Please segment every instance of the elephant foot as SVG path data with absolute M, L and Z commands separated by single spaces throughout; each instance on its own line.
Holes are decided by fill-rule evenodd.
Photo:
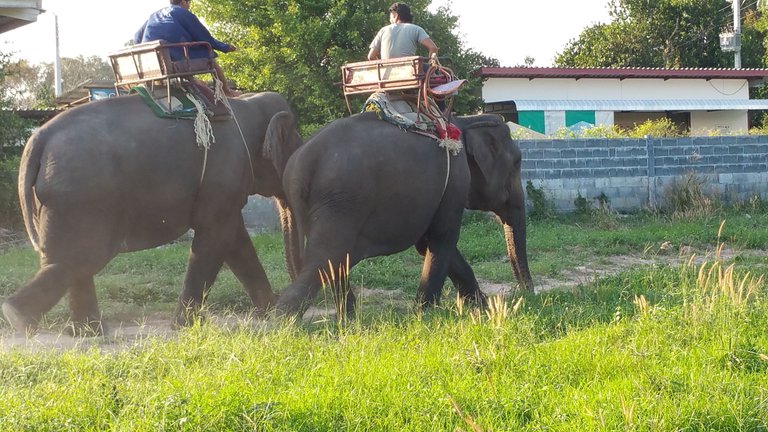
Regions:
M 17 307 L 12 304 L 11 300 L 5 301 L 2 306 L 2 311 L 5 318 L 15 330 L 18 333 L 29 336 L 35 333 L 38 328 L 38 321 L 27 316 L 20 311 Z
M 275 305 L 275 315 L 279 317 L 283 316 L 298 315 L 303 313 L 309 305 L 309 295 L 304 292 L 304 290 L 289 287 L 282 292 L 281 293 Z
M 174 321 L 172 324 L 172 328 L 176 330 L 191 327 L 197 324 L 202 325 L 206 319 L 200 308 L 178 306 L 174 315 L 175 317 Z
M 87 320 L 70 321 L 66 327 L 65 332 L 71 336 L 76 337 L 96 337 L 108 335 L 108 329 L 104 323 L 100 320 L 94 319 L 85 319 Z
M 255 318 L 262 318 L 266 317 L 268 313 L 274 309 L 278 301 L 279 296 L 271 292 L 267 295 L 262 296 L 257 300 L 253 302 L 253 308 L 250 314 Z
M 483 310 L 487 308 L 488 304 L 487 296 L 482 292 L 478 290 L 478 291 L 472 293 L 464 294 L 462 292 L 461 297 L 464 299 L 468 306 L 483 309 Z
M 440 302 L 440 297 L 435 295 L 418 295 L 416 300 L 418 305 L 420 306 L 422 310 L 427 310 L 439 306 Z

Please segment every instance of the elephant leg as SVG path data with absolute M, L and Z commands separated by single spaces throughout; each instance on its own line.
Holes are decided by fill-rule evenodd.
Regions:
M 463 207 L 453 203 L 453 210 L 438 211 L 438 216 L 433 221 L 429 229 L 420 241 L 426 240 L 426 250 L 424 256 L 424 261 L 417 296 L 417 300 L 422 307 L 426 307 L 439 304 L 443 286 L 456 251 Z M 450 207 L 451 203 L 446 205 Z
M 174 316 L 176 325 L 182 327 L 191 325 L 199 316 L 205 293 L 213 284 L 224 262 L 224 251 L 223 242 L 220 237 L 221 231 L 213 229 L 198 229 L 195 233 L 188 261 L 187 270 L 183 286 Z
M 485 294 L 480 289 L 479 284 L 471 267 L 457 248 L 452 257 L 448 274 L 459 294 L 462 298 L 468 301 L 472 304 L 479 306 L 484 307 L 487 303 Z
M 447 274 L 460 296 L 465 299 L 481 307 L 487 303 L 485 294 L 480 290 L 478 281 L 471 267 L 457 248 L 455 248 L 455 252 L 451 258 Z M 416 250 L 420 255 L 425 256 L 427 252 L 428 239 L 424 236 L 417 241 L 415 245 Z
M 323 280 L 331 279 L 332 286 L 326 286 L 337 303 L 343 302 L 348 316 L 354 316 L 355 298 L 348 285 L 347 281 L 339 279 L 338 269 L 342 266 L 346 266 L 346 256 L 327 258 L 323 261 L 307 260 L 295 281 L 281 292 L 276 305 L 278 314 L 303 313 L 323 286 Z M 350 268 L 358 261 L 350 259 Z M 334 276 L 330 276 L 330 268 L 333 268 Z
M 72 273 L 65 264 L 44 264 L 32 279 L 15 293 L 6 299 L 2 307 L 3 314 L 16 331 L 21 333 L 34 332 L 43 316 L 47 312 L 60 301 L 69 287 L 73 285 L 75 279 Z
M 228 266 L 244 287 L 251 300 L 257 314 L 263 314 L 274 304 L 276 297 L 273 292 L 265 271 L 256 253 L 241 216 L 240 223 L 233 246 L 225 261 Z
M 336 222 L 328 227 L 316 225 L 308 236 L 302 268 L 294 282 L 281 292 L 276 307 L 278 314 L 300 313 L 304 311 L 322 287 L 321 274 L 334 275 L 337 283 L 339 283 L 339 269 L 344 269 L 344 274 L 363 258 L 354 251 L 356 229 L 354 224 L 331 218 Z M 351 292 L 339 293 L 337 287 L 331 287 L 335 300 L 344 303 L 348 314 L 354 314 L 354 296 Z M 342 300 L 338 298 L 339 294 L 346 295 Z M 346 230 L 341 230 L 340 227 L 346 227 Z M 348 287 L 345 280 L 343 286 Z
M 72 334 L 76 336 L 91 335 L 104 335 L 106 332 L 99 309 L 96 294 L 96 290 L 93 276 L 84 276 L 77 279 L 69 289 L 68 296 L 70 311 L 70 318 L 72 322 Z
M 424 307 L 433 306 L 439 304 L 443 285 L 447 273 L 448 261 L 443 257 L 438 256 L 428 249 L 425 255 L 417 297 L 418 303 Z M 442 274 L 442 279 L 438 276 Z
M 100 319 L 93 278 L 117 253 L 116 242 L 111 240 L 116 237 L 113 230 L 114 221 L 105 215 L 101 209 L 87 206 L 87 208 L 56 203 L 56 207 L 42 206 L 39 218 L 40 245 L 41 251 L 40 269 L 28 283 L 7 299 L 2 311 L 17 331 L 36 328 L 43 315 L 59 302 L 68 291 L 73 321 L 83 323 Z
M 419 303 L 424 307 L 431 306 L 439 304 L 443 286 L 449 270 L 454 249 L 451 245 L 441 241 L 430 240 L 427 246 L 420 281 L 417 298 Z

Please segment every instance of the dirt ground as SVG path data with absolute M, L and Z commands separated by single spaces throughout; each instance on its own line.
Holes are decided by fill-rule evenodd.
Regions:
M 0 350 L 5 352 L 15 349 L 34 351 L 78 349 L 86 350 L 95 347 L 104 352 L 115 352 L 140 343 L 148 338 L 173 338 L 178 331 L 172 328 L 170 319 L 147 318 L 141 322 L 107 322 L 107 335 L 103 337 L 80 338 L 71 336 L 62 330 L 42 330 L 30 338 L 17 334 L 13 334 L 6 326 L 0 334 Z M 619 273 L 627 268 L 657 264 L 674 265 L 685 263 L 695 253 L 697 260 L 712 259 L 717 251 L 693 251 L 684 247 L 673 253 L 663 253 L 663 244 L 661 252 L 650 256 L 615 256 L 604 259 L 599 263 L 592 263 L 563 271 L 557 278 L 535 277 L 536 291 L 541 292 L 556 289 L 571 289 L 581 284 L 587 284 L 603 276 Z M 400 289 L 380 289 L 358 288 L 355 293 L 363 307 L 389 308 L 399 311 L 407 311 L 413 309 L 414 301 Z M 239 316 L 211 316 L 207 325 L 230 327 L 245 326 L 262 327 L 271 325 L 268 321 L 252 321 Z M 309 308 L 303 316 L 304 322 L 317 322 L 335 318 L 332 302 L 321 302 L 321 304 Z M 481 289 L 489 296 L 510 294 L 513 287 L 507 284 L 492 283 L 480 280 Z M 767 251 L 735 251 L 731 249 L 725 249 L 720 252 L 720 257 L 724 260 L 730 259 L 738 253 L 764 256 L 768 255 Z

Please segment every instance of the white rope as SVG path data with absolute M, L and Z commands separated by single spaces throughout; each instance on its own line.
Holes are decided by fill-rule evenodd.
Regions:
M 255 172 L 252 159 L 251 154 L 237 117 L 232 109 L 228 99 L 224 93 L 223 84 L 216 76 L 214 76 L 215 100 L 223 103 L 231 115 L 234 121 L 244 145 L 245 150 L 248 157 L 248 160 L 253 180 L 255 181 Z
M 446 146 L 446 152 L 447 168 L 446 177 L 443 190 L 441 197 L 444 196 L 448 184 L 450 172 L 450 157 L 449 150 Z
M 205 112 L 205 110 L 200 101 L 195 97 L 190 95 L 189 98 L 195 106 L 197 113 L 194 122 L 194 130 L 198 147 L 204 148 L 204 158 L 200 182 L 202 185 L 207 165 L 208 152 L 212 143 L 215 143 L 215 137 L 213 134 L 211 123 Z

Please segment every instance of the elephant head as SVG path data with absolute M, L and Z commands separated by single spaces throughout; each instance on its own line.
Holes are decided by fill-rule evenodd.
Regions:
M 466 208 L 477 210 L 490 211 L 496 214 L 503 226 L 510 263 L 521 288 L 527 291 L 533 291 L 533 284 L 528 266 L 526 247 L 526 227 L 524 197 L 521 179 L 521 152 L 518 146 L 511 138 L 508 126 L 496 115 L 480 115 L 467 117 L 458 117 L 454 120 L 463 133 L 471 176 L 471 183 Z

